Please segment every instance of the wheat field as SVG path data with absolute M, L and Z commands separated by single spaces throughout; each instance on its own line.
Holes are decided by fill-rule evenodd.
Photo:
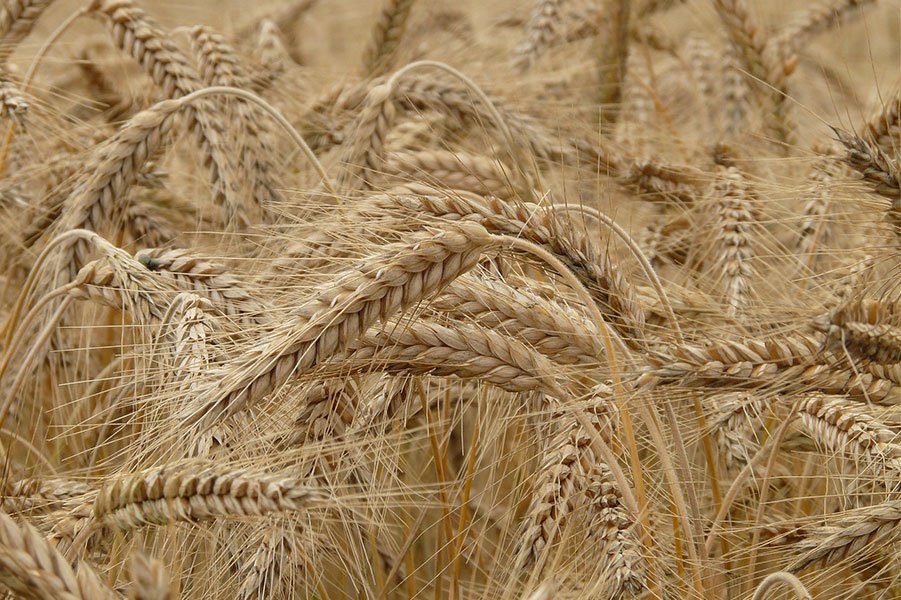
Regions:
M 283 1 L 1 0 L 0 21 L 0 589 L 5 597 L 41 600 L 311 599 L 322 600 L 819 599 L 901 597 L 901 0 L 287 0 Z

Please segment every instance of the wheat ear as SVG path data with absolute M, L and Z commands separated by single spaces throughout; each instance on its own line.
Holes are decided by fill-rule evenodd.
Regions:
M 369 44 L 364 54 L 364 69 L 371 77 L 386 72 L 390 66 L 390 60 L 400 45 L 415 0 L 384 0 L 384 4 L 376 21 Z
M 214 386 L 206 393 L 199 396 L 195 405 L 200 407 L 188 422 L 200 420 L 208 424 L 227 414 L 232 414 L 278 388 L 291 377 L 303 372 L 341 349 L 360 336 L 377 321 L 386 319 L 429 296 L 475 265 L 482 252 L 492 243 L 491 236 L 481 226 L 469 223 L 446 228 L 433 236 L 419 237 L 419 241 L 397 244 L 381 254 L 366 260 L 360 266 L 337 277 L 335 282 L 319 289 L 312 296 L 280 330 L 265 337 L 241 359 L 239 367 L 232 363 L 226 371 L 213 378 Z
M 202 88 L 203 84 L 198 74 L 187 58 L 150 17 L 130 0 L 94 0 L 91 8 L 106 19 L 114 43 L 140 63 L 162 91 L 166 98 L 173 99 L 185 96 Z M 194 135 L 201 149 L 203 163 L 209 172 L 215 202 L 224 209 L 226 221 L 234 220 L 240 227 L 248 224 L 245 206 L 241 197 L 235 167 L 227 152 L 226 135 L 221 124 L 216 122 L 213 116 L 216 111 L 208 100 L 200 103 L 186 112 L 187 126 Z
M 797 572 L 815 564 L 825 567 L 839 563 L 844 563 L 861 557 L 861 553 L 868 552 L 877 544 L 884 544 L 895 540 L 898 534 L 898 528 L 901 523 L 901 501 L 892 500 L 844 514 L 834 523 L 811 531 L 809 537 L 796 546 L 800 556 L 788 569 L 792 572 Z
M 53 0 L 5 0 L 0 10 L 0 66 L 5 65 L 18 44 L 29 34 L 40 17 Z
M 230 140 L 239 143 L 242 163 L 250 172 L 250 185 L 256 205 L 265 209 L 277 204 L 283 200 L 272 174 L 274 168 L 270 158 L 279 155 L 272 144 L 273 135 L 267 120 L 260 117 L 258 106 L 240 100 L 234 110 L 238 131 L 230 132 Z M 200 68 L 200 75 L 207 86 L 223 86 L 248 89 L 251 85 L 251 81 L 241 63 L 241 59 L 224 37 L 205 25 L 191 29 L 191 37 Z
M 30 524 L 17 524 L 5 513 L 0 512 L 0 579 L 4 586 L 25 598 L 36 600 L 113 600 L 117 597 L 98 577 L 86 562 L 82 562 L 75 571 L 61 553 Z

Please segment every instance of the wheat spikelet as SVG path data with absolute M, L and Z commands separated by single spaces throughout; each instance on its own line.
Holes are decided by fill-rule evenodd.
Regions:
M 499 161 L 484 156 L 436 150 L 427 150 L 416 152 L 393 152 L 388 155 L 383 170 L 386 174 L 397 176 L 404 175 L 415 176 L 440 187 L 468 191 L 482 195 L 490 195 L 502 199 L 509 199 L 515 194 L 507 174 L 510 170 Z
M 623 83 L 627 73 L 629 51 L 628 47 L 630 26 L 631 4 L 628 0 L 609 0 L 606 4 L 605 9 L 608 25 L 605 42 L 598 47 L 598 56 L 599 88 L 598 101 L 603 110 L 602 117 L 606 122 L 614 123 L 619 117 L 619 105 L 623 99 L 622 92 Z
M 76 285 L 69 292 L 70 297 L 80 300 L 86 300 L 120 310 L 126 310 L 139 316 L 142 323 L 157 322 L 162 321 L 165 310 L 160 304 L 160 294 L 171 290 L 127 256 L 118 258 L 119 264 L 112 263 L 106 258 L 96 260 L 85 265 L 78 273 L 73 281 Z
M 897 155 L 901 146 L 901 110 L 901 92 L 897 92 L 886 100 L 882 111 L 866 123 L 867 136 L 876 143 L 884 153 Z
M 171 316 L 171 320 L 174 324 L 173 338 L 174 346 L 174 353 L 173 357 L 175 370 L 180 373 L 185 373 L 188 381 L 206 371 L 211 363 L 210 350 L 208 346 L 209 339 L 214 330 L 208 315 L 213 309 L 212 302 L 193 293 L 182 293 L 172 301 L 177 304 L 177 308 Z
M 261 324 L 269 321 L 266 313 L 267 305 L 253 296 L 241 279 L 228 273 L 228 267 L 196 255 L 189 249 L 178 249 L 150 248 L 135 252 L 134 259 L 149 270 L 173 282 L 179 289 L 196 293 L 208 298 L 217 310 L 241 322 Z
M 762 419 L 765 413 L 765 404 L 761 397 L 752 393 L 732 393 L 715 400 L 715 411 L 711 424 L 716 442 L 722 452 L 726 466 L 747 464 L 757 444 L 756 438 L 763 425 Z
M 590 238 L 565 225 L 553 212 L 528 203 L 508 204 L 492 198 L 479 199 L 461 196 L 408 195 L 386 197 L 388 205 L 418 212 L 423 212 L 446 219 L 471 221 L 475 219 L 490 231 L 523 237 L 533 242 L 547 246 L 556 254 L 576 273 L 602 306 L 610 308 L 616 317 L 615 324 L 629 340 L 640 339 L 644 315 L 634 291 L 610 261 L 600 258 L 600 253 Z
M 63 479 L 41 479 L 31 478 L 17 481 L 9 485 L 3 493 L 3 512 L 11 513 L 56 510 L 62 508 L 64 504 L 71 502 L 87 494 L 90 490 L 90 486 L 82 482 Z
M 878 147 L 855 135 L 836 130 L 838 138 L 846 148 L 847 152 L 845 159 L 848 164 L 862 175 L 864 180 L 871 186 L 874 192 L 887 198 L 893 203 L 892 209 L 893 213 L 898 210 L 895 206 L 901 196 L 901 175 L 895 162 Z
M 29 108 L 29 103 L 20 90 L 10 81 L 4 79 L 0 81 L 0 117 L 10 121 L 20 127 L 24 125 L 26 116 Z
M 145 246 L 155 247 L 167 244 L 179 236 L 170 223 L 160 216 L 154 205 L 153 199 L 157 191 L 144 188 L 136 188 L 129 193 L 128 204 L 123 216 L 128 234 L 131 239 Z
M 578 487 L 577 479 L 581 478 L 579 459 L 580 452 L 579 443 L 586 444 L 588 439 L 578 436 L 578 427 L 570 425 L 569 427 L 561 427 L 561 431 L 549 439 L 535 481 L 528 514 L 521 527 L 519 546 L 516 558 L 516 568 L 521 571 L 540 561 L 550 545 L 558 535 L 568 515 L 572 512 L 574 500 Z
M 813 186 L 809 198 L 804 205 L 796 245 L 796 251 L 802 266 L 815 271 L 815 266 L 820 255 L 817 251 L 818 247 L 829 243 L 832 237 L 829 213 L 832 203 L 832 192 L 831 188 L 835 183 L 826 163 L 819 163 L 812 169 L 809 179 Z
M 901 468 L 901 447 L 895 441 L 897 434 L 875 418 L 863 412 L 860 407 L 842 397 L 831 397 L 820 394 L 815 394 L 801 404 L 798 412 L 802 426 L 809 435 L 827 451 L 842 454 L 855 459 L 875 463 L 881 471 L 890 473 L 894 478 Z
M 273 166 L 269 157 L 278 155 L 271 143 L 272 135 L 266 116 L 260 114 L 258 107 L 240 99 L 234 108 L 233 113 L 242 133 L 234 132 L 231 138 L 240 145 L 240 163 L 250 171 L 250 185 L 255 203 L 258 207 L 268 207 L 282 200 L 272 177 Z M 192 40 L 200 68 L 200 76 L 207 85 L 243 88 L 251 88 L 251 82 L 236 52 L 227 42 L 224 37 L 205 26 L 198 26 L 191 30 Z
M 787 72 L 785 63 L 767 52 L 768 41 L 750 10 L 748 3 L 744 0 L 713 0 L 716 11 L 725 26 L 732 44 L 741 56 L 744 69 L 753 77 L 769 84 L 775 89 L 765 88 L 763 95 L 773 107 L 773 113 L 768 115 L 768 122 L 782 141 L 787 140 L 789 135 L 789 125 L 787 115 L 787 104 L 783 95 L 787 90 Z
M 251 560 L 241 566 L 240 574 L 242 578 L 241 586 L 237 596 L 238 600 L 251 600 L 257 598 L 274 596 L 285 584 L 280 584 L 280 580 L 294 550 L 290 537 L 273 526 L 266 529 L 263 533 L 262 538 L 256 547 Z
M 376 333 L 364 336 L 352 346 L 356 349 L 348 358 L 348 363 L 365 365 L 364 369 L 415 374 L 429 374 L 481 380 L 513 392 L 538 391 L 558 399 L 567 398 L 568 394 L 554 374 L 555 370 L 552 363 L 527 346 L 505 336 L 483 328 L 460 325 L 449 327 L 423 321 L 407 325 L 403 323 L 389 323 L 386 328 Z
M 359 189 L 372 189 L 371 176 L 381 170 L 385 157 L 385 147 L 388 133 L 396 118 L 397 110 L 392 94 L 392 89 L 386 84 L 380 84 L 373 87 L 366 96 L 352 137 L 348 140 L 347 147 L 341 161 L 345 168 L 337 181 L 338 189 L 348 193 Z
M 260 21 L 255 53 L 259 60 L 259 69 L 251 73 L 250 88 L 255 93 L 260 94 L 272 88 L 274 84 L 283 77 L 292 61 L 285 41 L 277 24 L 270 19 L 264 19 Z
M 723 60 L 717 55 L 713 46 L 703 37 L 699 35 L 693 35 L 685 42 L 684 53 L 697 89 L 699 99 L 711 130 L 716 131 L 719 126 L 720 116 L 722 107 L 720 98 L 722 85 L 720 71 Z
M 591 438 L 581 425 L 564 415 L 558 415 L 558 420 L 553 426 L 538 469 L 528 512 L 520 527 L 515 567 L 520 570 L 536 565 L 538 569 L 543 569 L 549 545 L 554 542 L 565 525 L 569 515 L 578 507 L 580 493 L 595 508 L 591 474 L 599 465 L 591 449 Z M 612 408 L 606 404 L 596 404 L 588 410 L 589 420 L 603 438 L 609 439 L 615 426 L 608 411 Z M 602 388 L 597 390 L 602 396 L 610 391 Z
M 811 7 L 794 15 L 791 22 L 783 27 L 768 40 L 766 51 L 778 58 L 773 60 L 787 60 L 794 54 L 799 51 L 810 38 L 826 31 L 837 28 L 846 23 L 861 16 L 865 9 L 875 4 L 875 0 L 838 0 L 832 4 L 818 4 Z
M 115 222 L 123 207 L 121 200 L 129 186 L 133 184 L 149 158 L 159 149 L 172 126 L 174 117 L 181 104 L 175 100 L 163 101 L 136 115 L 113 137 L 93 151 L 73 192 L 66 201 L 58 221 L 58 230 L 85 229 L 101 232 L 107 223 Z M 72 258 L 62 262 L 71 264 L 73 269 L 82 268 L 88 261 L 88 246 L 78 241 L 71 250 Z
M 728 386 L 742 388 L 801 390 L 815 390 L 830 394 L 846 393 L 874 402 L 895 403 L 901 396 L 901 389 L 891 380 L 842 366 L 842 358 L 822 352 L 823 338 L 797 333 L 767 340 L 726 341 L 704 347 L 694 346 L 683 346 L 666 353 L 652 353 L 647 357 L 651 364 L 636 379 L 636 385 L 656 385 L 667 382 L 693 386 Z

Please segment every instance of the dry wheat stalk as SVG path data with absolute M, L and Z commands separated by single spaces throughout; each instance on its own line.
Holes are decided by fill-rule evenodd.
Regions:
M 75 571 L 61 553 L 30 524 L 17 524 L 5 513 L 0 512 L 0 584 L 23 598 L 38 600 L 112 600 L 117 597 L 98 577 L 87 563 L 82 562 Z
M 161 466 L 124 476 L 104 485 L 100 490 L 92 506 L 92 518 L 95 524 L 112 527 L 125 531 L 146 525 L 163 525 L 178 522 L 192 522 L 232 515 L 258 516 L 274 512 L 306 510 L 310 505 L 327 500 L 327 495 L 321 490 L 305 485 L 293 478 L 251 471 L 237 470 L 200 461 L 194 461 Z
M 740 314 L 749 302 L 751 281 L 756 275 L 752 262 L 753 254 L 751 243 L 750 229 L 755 221 L 745 178 L 735 167 L 722 168 L 720 174 L 713 187 L 713 191 L 718 220 L 717 224 L 715 258 L 716 269 L 727 307 L 726 315 L 733 316 Z
M 400 45 L 415 0 L 384 0 L 384 4 L 373 29 L 372 37 L 364 53 L 364 71 L 371 76 L 377 76 L 387 71 L 390 67 L 390 62 Z
M 282 327 L 274 333 L 265 336 L 236 363 L 230 364 L 224 373 L 211 373 L 212 388 L 196 400 L 198 411 L 190 420 L 202 419 L 206 423 L 214 422 L 223 414 L 232 414 L 276 389 L 293 376 L 302 373 L 345 347 L 378 321 L 387 319 L 431 295 L 474 266 L 482 253 L 492 242 L 490 235 L 479 225 L 467 223 L 446 227 L 433 236 L 419 236 L 416 241 L 395 244 L 379 255 L 366 259 L 356 268 L 339 275 L 334 282 L 313 291 L 309 301 L 302 305 Z
M 151 558 L 142 553 L 136 553 L 131 556 L 129 567 L 132 583 L 128 594 L 129 600 L 177 600 L 176 589 L 170 581 L 164 566 L 159 560 Z

